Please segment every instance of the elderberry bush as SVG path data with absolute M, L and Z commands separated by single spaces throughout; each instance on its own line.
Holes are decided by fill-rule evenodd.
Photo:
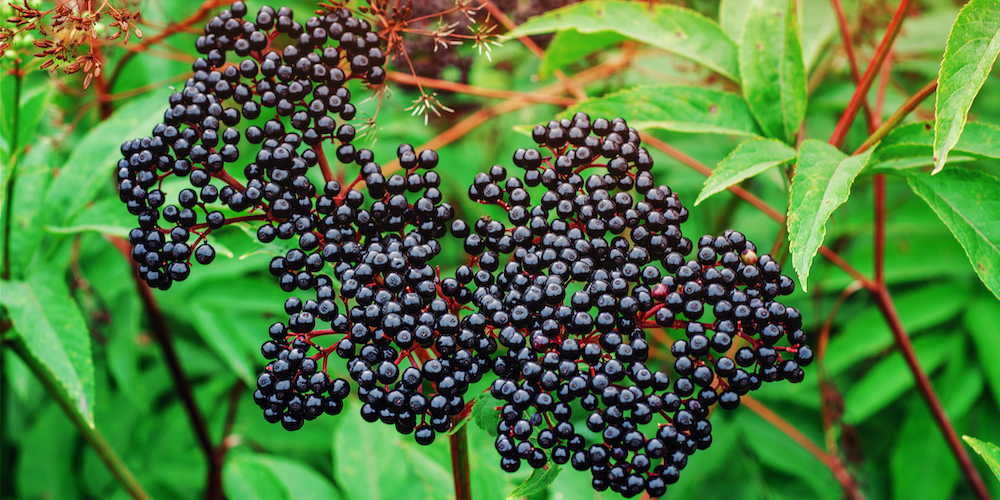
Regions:
M 375 86 L 385 81 L 383 42 L 367 22 L 338 7 L 297 23 L 289 8 L 263 7 L 252 17 L 242 1 L 207 22 L 191 80 L 171 96 L 163 120 L 147 137 L 124 142 L 116 173 L 120 197 L 139 224 L 128 236 L 140 276 L 150 285 L 164 290 L 190 276 L 192 262 L 212 263 L 211 233 L 233 222 L 257 222 L 256 239 L 265 244 L 287 240 L 286 250 L 269 261 L 268 271 L 287 298 L 282 319 L 271 326 L 260 351 L 267 361 L 253 395 L 266 420 L 292 431 L 321 416 L 341 414 L 353 391 L 366 421 L 381 421 L 425 446 L 469 416 L 475 397 L 469 387 L 486 378 L 491 395 L 502 402 L 495 446 L 503 471 L 565 463 L 591 474 L 592 487 L 632 497 L 646 492 L 656 498 L 678 479 L 690 455 L 712 445 L 711 408 L 735 409 L 744 395 L 770 381 L 801 382 L 812 359 L 798 311 L 777 301 L 796 288 L 777 263 L 736 230 L 691 239 L 681 232 L 689 214 L 672 188 L 653 179 L 653 159 L 624 118 L 593 118 L 582 113 L 533 128 L 534 147 L 514 151 L 511 172 L 500 164 L 476 175 L 467 192 L 471 201 L 501 208 L 507 219 L 462 219 L 444 197 L 437 153 L 403 144 L 396 149 L 399 173 L 384 171 L 371 150 L 356 148 L 349 81 Z M 446 246 L 462 248 L 469 260 L 443 270 L 436 261 Z M 337 181 L 322 145 L 334 145 L 339 172 L 354 180 L 346 187 Z M 171 176 L 190 182 L 171 198 L 162 185 Z M 667 362 L 663 340 L 648 337 L 656 329 L 674 337 Z M 232 172 L 241 156 L 253 158 L 240 172 Z M 248 215 L 227 218 L 222 209 Z

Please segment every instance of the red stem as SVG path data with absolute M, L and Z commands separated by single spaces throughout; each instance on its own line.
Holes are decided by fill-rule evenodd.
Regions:
M 321 142 L 313 148 L 318 157 L 318 162 L 324 179 L 327 183 L 335 179 L 330 167 Z
M 831 3 L 836 13 L 845 50 L 850 66 L 853 81 L 857 84 L 861 82 L 861 76 L 856 57 L 852 41 L 853 39 L 843 6 L 840 0 L 831 0 Z M 867 121 L 870 124 L 874 123 L 875 117 L 869 104 L 866 98 L 863 103 Z M 870 128 L 869 133 L 873 132 Z
M 837 147 L 841 147 L 852 124 L 874 80 L 900 31 L 903 22 L 912 0 L 902 0 L 893 17 L 881 42 L 876 51 L 875 55 L 869 64 L 830 139 L 829 143 Z

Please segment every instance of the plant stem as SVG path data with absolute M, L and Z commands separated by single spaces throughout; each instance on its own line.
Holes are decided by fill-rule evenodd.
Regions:
M 3 211 L 6 215 L 3 219 L 3 240 L 2 271 L 0 275 L 3 279 L 10 279 L 11 273 L 9 254 L 10 254 L 10 240 L 12 221 L 11 212 L 13 208 L 13 196 L 17 173 L 16 165 L 18 140 L 20 98 L 22 82 L 22 77 L 20 71 L 20 59 L 15 57 L 14 66 L 14 98 L 13 121 L 11 145 L 11 159 L 4 159 L 6 164 L 5 168 L 11 169 L 10 176 L 6 189 Z
M 453 477 L 456 500 L 472 500 L 470 484 L 467 435 L 466 425 L 462 425 L 458 430 L 449 436 Z M 458 425 L 458 419 L 454 419 L 453 425 Z
M 897 346 L 903 355 L 906 362 L 916 380 L 918 389 L 928 406 L 949 447 L 958 461 L 963 474 L 968 482 L 975 496 L 981 500 L 990 500 L 990 495 L 987 489 L 961 441 L 958 436 L 934 391 L 929 378 L 920 365 L 909 337 L 904 329 L 887 288 L 883 285 L 871 294 L 876 302 L 891 330 Z
M 841 34 L 844 43 L 844 47 L 850 67 L 853 81 L 857 84 L 861 82 L 861 76 L 857 60 L 852 41 L 853 40 L 843 6 L 841 0 L 831 0 L 831 3 L 836 13 Z M 867 120 L 869 124 L 874 122 L 875 117 L 869 104 L 865 97 L 863 104 Z
M 126 240 L 112 236 L 110 239 L 132 266 L 131 274 L 149 319 L 154 336 L 162 352 L 177 393 L 184 407 L 199 444 L 209 463 L 213 462 L 214 453 L 207 426 L 194 398 L 190 382 L 184 373 L 177 354 L 172 342 L 171 336 L 164 317 L 149 286 L 138 277 L 137 265 L 131 258 L 130 246 Z
M 879 127 L 876 131 L 871 134 L 853 154 L 854 155 L 860 154 L 871 147 L 886 136 L 892 130 L 910 113 L 932 94 L 935 92 L 938 84 L 936 77 L 907 99 L 900 108 L 896 111 L 883 123 Z
M 506 99 L 520 99 L 531 102 L 544 103 L 560 106 L 571 106 L 577 103 L 577 99 L 567 97 L 545 94 L 519 92 L 510 90 L 479 87 L 449 81 L 416 76 L 403 72 L 388 71 L 387 76 L 388 80 L 407 85 L 420 85 L 428 88 L 484 97 Z
M 846 496 L 854 500 L 864 500 L 864 496 L 860 491 L 856 482 L 845 467 L 839 457 L 827 453 L 821 449 L 791 424 L 765 406 L 748 395 L 743 395 L 740 402 L 752 411 L 757 414 L 780 430 L 805 449 L 828 467 L 841 485 Z
M 874 80 L 900 31 L 903 22 L 912 0 L 902 0 L 893 17 L 881 42 L 878 47 L 874 56 L 857 86 L 848 105 L 840 119 L 829 141 L 830 144 L 836 147 L 841 147 L 852 124 Z
M 50 373 L 39 364 L 37 360 L 28 353 L 22 339 L 15 337 L 10 343 L 11 347 L 25 363 L 45 388 L 48 394 L 52 397 L 74 424 L 108 469 L 132 497 L 137 500 L 146 500 L 150 498 L 122 460 L 117 455 L 103 436 L 91 423 L 87 422 L 75 408 L 74 404 L 61 388 L 59 383 L 52 378 Z

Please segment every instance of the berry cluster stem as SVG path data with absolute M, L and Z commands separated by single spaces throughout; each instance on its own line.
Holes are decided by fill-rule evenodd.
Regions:
M 470 482 L 470 470 L 468 456 L 468 444 L 466 426 L 461 424 L 458 418 L 455 418 L 454 425 L 459 427 L 449 438 L 454 486 L 456 496 L 456 500 L 472 500 Z

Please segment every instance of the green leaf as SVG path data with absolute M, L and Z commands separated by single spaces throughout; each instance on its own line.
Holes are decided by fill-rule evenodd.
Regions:
M 801 146 L 795 175 L 792 181 L 787 221 L 792 260 L 804 292 L 807 288 L 807 280 L 812 261 L 825 237 L 825 225 L 833 211 L 848 199 L 851 186 L 867 161 L 871 150 L 856 156 L 847 156 L 836 148 L 822 141 L 811 139 L 803 142 Z
M 803 0 L 801 9 L 798 17 L 802 48 L 804 66 L 807 71 L 814 67 L 825 47 L 837 33 L 838 27 L 837 18 L 829 0 Z
M 386 500 L 402 498 L 425 498 L 415 487 L 411 464 L 401 447 L 405 445 L 400 440 L 413 438 L 401 435 L 381 424 L 365 422 L 359 414 L 357 406 L 349 405 L 340 416 L 342 422 L 333 436 L 334 462 L 334 478 L 348 500 Z
M 710 177 L 706 179 L 702 190 L 694 204 L 696 206 L 710 196 L 724 190 L 729 187 L 778 165 L 794 160 L 797 155 L 796 151 L 780 141 L 773 139 L 750 139 L 742 143 L 720 162 Z
M 54 270 L 31 276 L 24 282 L 4 282 L 1 301 L 7 308 L 17 334 L 22 338 L 28 352 L 62 387 L 85 422 L 93 428 L 94 424 L 93 413 L 95 386 L 89 329 L 62 278 L 62 272 Z
M 14 114 L 10 108 L 14 107 L 13 98 L 15 93 L 14 86 L 18 77 L 5 77 L 2 93 L 9 93 L 11 101 L 3 100 L 3 118 L 0 122 L 0 133 L 7 142 L 13 138 L 14 127 L 17 127 L 17 145 L 7 144 L 10 150 L 4 152 L 14 156 L 26 145 L 31 143 L 38 125 L 54 94 L 54 86 L 47 84 L 38 84 L 35 79 L 21 77 L 21 89 L 20 102 L 16 104 L 18 111 L 17 117 L 18 123 L 14 124 Z M 4 157 L 3 162 L 6 168 L 8 162 L 8 158 Z
M 123 141 L 150 134 L 155 124 L 162 121 L 163 112 L 168 105 L 165 95 L 160 92 L 154 92 L 149 95 L 129 103 L 116 111 L 112 116 L 90 131 L 79 143 L 51 186 L 45 204 L 61 208 L 50 211 L 49 225 L 56 227 L 65 226 L 67 221 L 71 221 L 96 195 L 102 186 L 107 185 L 112 177 L 116 163 L 121 156 L 120 147 Z
M 903 158 L 926 157 L 929 162 L 933 162 L 933 147 L 934 139 L 932 122 L 928 121 L 901 126 L 895 129 L 879 143 L 870 163 L 874 165 L 897 160 Z M 964 133 L 952 149 L 953 153 L 980 158 L 1000 159 L 1000 129 L 997 125 L 977 122 L 970 122 L 966 124 Z
M 223 468 L 223 489 L 228 498 L 247 500 L 304 500 L 318 498 L 336 500 L 342 497 L 328 478 L 323 476 L 313 469 L 297 461 L 275 456 L 258 455 L 246 453 L 236 453 L 228 459 Z
M 749 14 L 751 3 L 745 0 L 721 0 L 719 8 L 719 23 L 724 32 L 733 40 L 737 41 L 742 40 L 743 32 L 747 18 Z
M 739 71 L 736 45 L 715 22 L 691 10 L 671 5 L 653 4 L 620 1 L 597 1 L 574 4 L 533 17 L 508 34 L 512 38 L 571 29 L 584 33 L 610 31 L 673 53 L 701 64 L 739 83 Z
M 935 166 L 934 175 L 942 170 L 947 160 L 948 153 L 958 141 L 964 128 L 969 110 L 1000 52 L 1000 3 L 995 0 L 972 0 L 962 8 L 953 24 L 941 65 L 938 79 L 939 83 L 936 96 L 934 150 Z
M 935 176 L 913 173 L 907 177 L 911 188 L 929 204 L 962 245 L 976 272 L 989 289 L 1000 299 L 1000 212 L 1000 179 L 983 172 L 965 169 L 951 169 Z
M 750 108 L 766 135 L 793 144 L 805 114 L 807 93 L 805 72 L 796 19 L 789 0 L 752 0 L 752 5 L 741 40 L 739 54 L 740 73 L 743 80 L 743 93 Z
M 742 440 L 756 456 L 757 461 L 773 469 L 794 477 L 809 487 L 812 491 L 802 493 L 798 498 L 840 498 L 830 494 L 839 490 L 835 478 L 826 465 L 786 434 L 754 412 L 748 411 L 738 411 L 733 423 L 742 427 Z M 731 461 L 725 465 L 732 466 Z M 817 434 L 814 441 L 820 438 Z M 711 475 L 706 480 L 711 481 Z
M 853 317 L 841 330 L 831 337 L 825 364 L 830 376 L 836 376 L 846 369 L 864 361 L 893 345 L 892 333 L 878 309 L 873 304 L 862 312 Z M 894 301 L 905 330 L 912 336 L 929 328 L 943 323 L 959 314 L 968 306 L 969 293 L 967 288 L 950 283 L 918 287 L 910 291 L 894 295 Z M 935 307 L 927 307 L 927 303 L 933 303 Z
M 999 481 L 1000 479 L 1000 447 L 992 443 L 987 442 L 968 436 L 963 436 L 963 438 L 974 450 L 978 454 L 984 459 Z
M 123 238 L 127 237 L 130 229 L 122 226 L 116 226 L 96 224 L 86 224 L 68 227 L 55 227 L 47 226 L 43 229 L 48 233 L 65 235 L 68 234 L 78 234 L 88 232 L 93 232 L 106 235 L 115 236 Z
M 678 85 L 641 85 L 609 94 L 600 98 L 586 100 L 566 110 L 559 116 L 569 116 L 578 111 L 586 112 L 595 118 L 600 117 L 626 116 L 630 126 L 640 129 L 654 128 L 691 133 L 709 133 L 754 136 L 758 136 L 760 132 L 746 103 L 736 94 L 704 88 Z
M 963 318 L 967 330 L 976 348 L 975 350 L 992 390 L 996 402 L 1000 407 L 1000 364 L 995 361 L 995 353 L 1000 353 L 1000 335 L 991 329 L 989 325 L 1000 325 L 1000 302 L 984 296 L 968 305 Z
M 561 471 L 561 467 L 550 461 L 544 468 L 534 469 L 529 477 L 521 484 L 508 494 L 507 500 L 517 500 L 543 491 L 554 481 Z
M 582 33 L 574 29 L 569 29 L 564 31 L 557 32 L 545 50 L 544 56 L 538 70 L 539 77 L 546 78 L 556 70 L 564 68 L 592 54 L 603 50 L 628 38 L 618 33 L 607 31 L 588 33 Z
M 17 163 L 15 178 L 12 184 L 9 245 L 10 254 L 9 259 L 12 276 L 22 277 L 29 273 L 33 262 L 40 257 L 40 251 L 45 233 L 38 230 L 48 211 L 44 200 L 46 191 L 53 181 L 52 149 L 44 146 L 33 149 Z
M 478 427 L 495 437 L 498 435 L 497 427 L 500 420 L 500 411 L 496 408 L 504 405 L 504 401 L 498 399 L 492 396 L 489 392 L 485 392 L 476 397 L 476 401 L 471 412 L 472 416 Z
M 895 400 L 914 385 L 914 378 L 901 353 L 897 351 L 877 363 L 861 380 L 847 391 L 844 396 L 844 421 L 853 424 L 859 424 L 871 417 Z M 930 373 L 955 353 L 955 347 L 961 342 L 961 337 L 939 334 L 920 337 L 912 343 L 921 366 L 926 373 Z
M 254 383 L 255 377 L 245 346 L 240 337 L 241 332 L 235 331 L 227 313 L 192 304 L 188 310 L 189 317 L 196 331 L 210 349 L 241 379 L 248 384 Z

